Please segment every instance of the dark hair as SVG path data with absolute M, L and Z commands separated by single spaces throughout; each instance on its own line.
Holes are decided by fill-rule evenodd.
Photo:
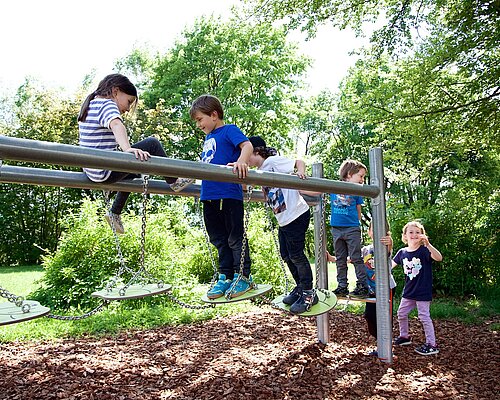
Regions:
M 357 173 L 362 169 L 367 170 L 366 166 L 362 163 L 358 161 L 354 160 L 345 160 L 340 167 L 338 173 L 342 181 L 347 179 L 349 175 L 353 175 Z
M 194 119 L 196 112 L 200 112 L 204 114 L 209 115 L 214 111 L 216 111 L 218 115 L 219 119 L 223 120 L 224 116 L 223 108 L 220 101 L 217 97 L 210 95 L 206 94 L 200 96 L 193 102 L 189 112 L 191 118 Z
M 248 138 L 254 148 L 254 153 L 256 153 L 265 159 L 269 158 L 268 157 L 277 155 L 277 150 L 271 147 L 267 147 L 267 146 L 264 140 L 259 136 L 253 136 Z
M 119 74 L 110 74 L 101 80 L 96 90 L 87 96 L 87 97 L 82 105 L 80 112 L 78 116 L 78 121 L 80 122 L 85 120 L 87 116 L 90 102 L 92 100 L 97 96 L 107 97 L 111 96 L 113 88 L 117 88 L 124 93 L 131 96 L 138 97 L 136 88 L 131 82 L 128 78 L 123 75 Z

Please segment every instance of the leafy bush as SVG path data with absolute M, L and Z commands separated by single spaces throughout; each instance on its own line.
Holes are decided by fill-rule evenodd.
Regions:
M 103 218 L 98 203 L 86 200 L 78 214 L 68 215 L 64 222 L 66 230 L 62 236 L 56 252 L 45 257 L 43 261 L 45 272 L 41 288 L 36 291 L 32 297 L 53 308 L 64 309 L 76 307 L 85 309 L 96 305 L 98 301 L 90 297 L 91 293 L 104 287 L 110 278 L 116 274 L 120 265 L 112 233 Z M 145 267 L 147 272 L 156 278 L 171 284 L 192 284 L 192 277 L 188 276 L 191 258 L 200 259 L 198 249 L 202 248 L 201 235 L 181 211 L 185 202 L 173 202 L 160 214 L 148 215 L 145 252 Z M 141 222 L 137 215 L 122 215 L 127 232 L 119 237 L 121 248 L 126 265 L 133 270 L 139 269 L 141 249 L 140 236 Z M 124 272 L 123 281 L 130 279 L 130 273 Z
M 66 229 L 60 240 L 57 251 L 43 258 L 44 275 L 41 286 L 31 297 L 54 309 L 65 310 L 72 308 L 88 309 L 96 306 L 100 301 L 91 297 L 92 292 L 104 288 L 109 279 L 117 274 L 120 264 L 111 230 L 102 217 L 99 202 L 85 200 L 79 213 L 68 215 L 64 222 Z M 200 217 L 192 208 L 193 199 L 176 199 L 166 202 L 160 213 L 147 216 L 145 267 L 149 275 L 173 285 L 177 289 L 174 294 L 183 297 L 189 296 L 197 283 L 209 283 L 214 273 L 208 247 L 212 253 L 218 269 L 216 250 L 211 244 L 209 248 L 199 222 Z M 245 204 L 250 213 L 248 232 L 253 278 L 258 283 L 273 284 L 274 294 L 281 294 L 283 290 L 284 277 L 275 243 L 269 228 L 264 208 L 257 204 Z M 139 269 L 141 249 L 141 219 L 135 214 L 123 214 L 122 218 L 127 232 L 119 237 L 122 252 L 126 265 L 133 270 Z M 166 301 L 164 295 L 133 302 L 123 302 L 125 307 L 137 307 L 145 304 L 152 305 Z M 126 282 L 130 277 L 130 272 L 124 272 L 120 280 Z M 277 224 L 273 216 L 272 221 Z

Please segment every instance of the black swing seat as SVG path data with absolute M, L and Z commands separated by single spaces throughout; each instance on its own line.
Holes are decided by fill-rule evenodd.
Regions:
M 109 290 L 105 289 L 98 291 L 92 293 L 91 296 L 99 298 L 110 301 L 116 301 L 132 299 L 137 299 L 146 297 L 165 293 L 171 290 L 172 286 L 167 284 L 159 285 L 156 283 L 151 284 L 137 284 L 131 285 L 123 292 L 125 293 L 120 293 L 121 289 L 120 287 L 116 287 Z
M 328 291 L 325 292 L 317 289 L 316 293 L 318 297 L 318 303 L 313 306 L 306 312 L 293 315 L 310 317 L 311 316 L 317 316 L 328 312 L 336 306 L 337 302 L 337 297 L 332 292 Z M 285 311 L 290 312 L 290 305 L 284 304 L 282 301 L 286 295 L 280 295 L 271 302 L 279 308 Z
M 214 299 L 209 299 L 205 293 L 201 298 L 203 302 L 212 304 L 216 304 L 231 303 L 245 300 L 249 300 L 262 295 L 266 294 L 272 290 L 272 285 L 266 284 L 254 284 L 255 287 L 239 296 L 228 299 L 224 296 Z
M 376 299 L 375 297 L 365 298 L 359 298 L 351 296 L 347 295 L 349 296 L 337 296 L 339 301 L 340 300 L 347 302 L 345 303 L 354 302 L 352 301 L 357 302 L 372 303 L 376 303 Z
M 37 318 L 42 317 L 50 313 L 50 309 L 46 307 L 41 305 L 36 301 L 28 300 L 24 300 L 20 307 L 10 302 L 6 303 L 0 303 L 0 325 L 6 325 L 26 321 Z

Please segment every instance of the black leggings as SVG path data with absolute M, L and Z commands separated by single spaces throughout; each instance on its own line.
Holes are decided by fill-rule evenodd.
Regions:
M 132 145 L 131 147 L 140 149 L 148 152 L 153 156 L 166 157 L 166 154 L 159 140 L 153 137 L 149 137 L 141 141 Z M 129 192 L 118 192 L 112 206 L 111 211 L 115 214 L 121 214 L 124 207 L 130 194 Z M 127 179 L 139 178 L 141 175 L 126 172 L 116 171 L 112 171 L 105 183 L 113 183 Z M 175 182 L 177 178 L 169 177 L 165 177 L 166 182 L 170 184 Z

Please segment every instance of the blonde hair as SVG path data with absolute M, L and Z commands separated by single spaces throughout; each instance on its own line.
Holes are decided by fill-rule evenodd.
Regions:
M 406 233 L 409 227 L 412 226 L 413 226 L 421 230 L 422 234 L 426 235 L 425 229 L 423 225 L 418 221 L 416 220 L 414 220 L 409 222 L 403 227 L 402 234 L 402 239 L 403 243 L 407 244 L 408 242 L 406 238 Z

